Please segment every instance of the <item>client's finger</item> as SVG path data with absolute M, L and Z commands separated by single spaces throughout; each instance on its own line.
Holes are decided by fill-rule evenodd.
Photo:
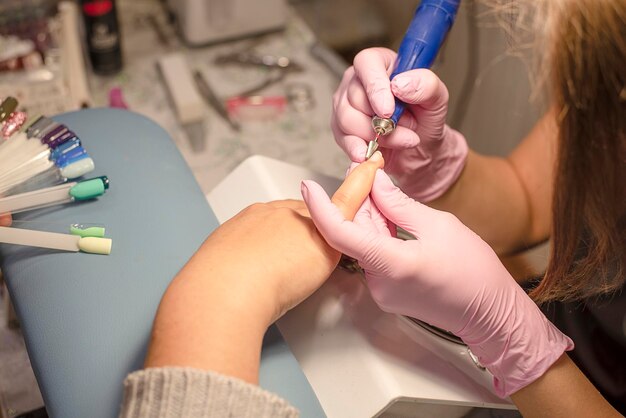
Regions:
M 384 160 L 381 153 L 377 151 L 370 159 L 365 161 L 354 168 L 334 194 L 331 200 L 339 209 L 345 218 L 345 219 L 352 220 L 371 190 L 373 184 L 377 169 L 384 167 Z

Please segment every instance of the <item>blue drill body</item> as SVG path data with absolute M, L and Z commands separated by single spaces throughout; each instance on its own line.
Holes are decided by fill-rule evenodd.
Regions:
M 417 68 L 428 68 L 432 65 L 441 46 L 454 21 L 461 0 L 422 0 L 416 11 L 399 48 L 394 69 L 390 77 L 391 80 L 398 74 Z M 375 140 L 370 142 L 366 157 L 369 158 L 378 147 L 377 141 L 379 136 L 388 134 L 393 131 L 404 111 L 406 104 L 396 98 L 394 112 L 390 118 L 383 118 L 375 116 L 371 122 L 376 134 Z
M 417 9 L 399 48 L 394 70 L 390 76 L 390 80 L 400 73 L 419 68 L 430 68 L 433 63 L 442 44 L 454 21 L 459 6 L 460 0 L 423 0 Z M 391 118 L 396 125 L 404 110 L 405 105 L 402 101 L 396 99 L 395 110 Z

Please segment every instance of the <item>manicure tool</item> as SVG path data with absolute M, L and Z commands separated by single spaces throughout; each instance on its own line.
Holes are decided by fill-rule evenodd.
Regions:
M 172 43 L 171 38 L 166 32 L 164 28 L 164 23 L 160 22 L 155 14 L 150 14 L 145 18 L 148 24 L 156 34 L 159 44 L 164 47 L 170 47 Z
M 398 74 L 417 68 L 430 68 L 445 38 L 453 23 L 461 0 L 423 0 L 417 9 L 399 48 L 394 69 L 389 79 L 393 79 Z M 395 98 L 395 110 L 390 118 L 385 118 L 374 116 L 371 123 L 375 133 L 375 139 L 369 142 L 366 154 L 368 160 L 378 148 L 378 141 L 380 137 L 390 134 L 395 128 L 404 111 L 406 104 Z
M 237 132 L 241 130 L 241 126 L 235 121 L 231 119 L 224 104 L 215 94 L 202 74 L 198 70 L 194 70 L 193 75 L 194 81 L 201 95 L 214 109 L 222 118 L 225 121 L 229 124 L 231 128 Z
M 203 151 L 205 147 L 205 133 L 204 128 L 205 110 L 205 106 L 201 97 L 198 92 L 188 63 L 184 54 L 179 52 L 168 54 L 158 59 L 157 63 L 157 67 L 168 91 L 171 103 L 175 110 L 177 119 L 185 131 L 190 142 L 192 149 L 197 152 Z
M 236 93 L 233 97 L 249 97 L 254 95 L 270 86 L 280 82 L 286 78 L 287 72 L 280 70 L 271 70 L 265 79 L 261 82 L 245 90 Z
M 16 228 L 12 227 L 0 227 L 0 243 L 13 244 L 75 252 L 81 251 L 88 253 L 108 255 L 111 251 L 112 245 L 112 240 L 108 238 L 96 237 L 91 236 L 87 237 L 83 237 L 76 235 L 57 233 Z
M 24 211 L 32 210 L 55 205 L 91 199 L 103 195 L 109 187 L 109 179 L 105 176 L 103 176 L 83 181 L 66 183 L 61 185 L 33 191 L 2 198 L 0 198 L 0 214 L 7 213 L 18 213 Z
M 221 55 L 215 58 L 214 63 L 218 65 L 230 64 L 253 67 L 256 66 L 269 70 L 265 79 L 258 84 L 234 95 L 236 97 L 251 96 L 266 88 L 283 80 L 288 73 L 297 73 L 303 71 L 303 66 L 286 56 L 277 56 L 255 52 L 254 48 L 263 41 L 259 40 L 245 49 L 231 53 Z
M 303 69 L 301 65 L 285 56 L 276 56 L 268 54 L 260 54 L 252 51 L 252 47 L 248 49 L 215 57 L 214 63 L 219 65 L 224 64 L 236 64 L 243 65 L 264 67 L 268 69 L 278 69 L 297 72 L 301 72 Z

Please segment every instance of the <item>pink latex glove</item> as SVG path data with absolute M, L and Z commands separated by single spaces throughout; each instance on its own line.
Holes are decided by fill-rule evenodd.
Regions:
M 432 71 L 425 69 L 412 70 L 398 75 L 390 83 L 389 76 L 393 69 L 396 53 L 386 48 L 372 48 L 361 51 L 354 59 L 354 65 L 347 70 L 339 87 L 333 97 L 333 112 L 331 127 L 336 141 L 354 162 L 360 162 L 364 160 L 368 142 L 375 137 L 370 121 L 373 116 L 390 117 L 394 110 L 394 95 L 408 105 L 394 132 L 379 139 L 380 149 L 385 160 L 385 171 L 390 174 L 407 194 L 420 201 L 431 201 L 445 193 L 461 174 L 468 152 L 468 147 L 463 135 L 445 125 L 448 106 L 448 92 L 446 86 Z
M 400 191 L 382 171 L 378 171 L 369 200 L 364 203 L 353 222 L 345 220 L 320 186 L 311 180 L 302 183 L 302 194 L 316 227 L 332 247 L 356 259 L 364 270 L 367 283 L 373 298 L 384 311 L 414 317 L 451 332 L 463 339 L 484 366 L 493 374 L 496 393 L 503 397 L 515 392 L 541 376 L 565 351 L 573 348 L 573 342 L 549 322 L 536 305 L 513 279 L 488 244 L 450 213 L 435 210 L 413 200 Z M 395 238 L 388 227 L 387 219 L 414 235 L 417 240 L 405 241 Z

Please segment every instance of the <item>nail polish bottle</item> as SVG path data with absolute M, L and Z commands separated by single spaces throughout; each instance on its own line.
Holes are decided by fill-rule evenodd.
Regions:
M 89 55 L 93 70 L 96 74 L 107 75 L 115 74 L 120 71 L 122 67 L 121 44 L 119 27 L 114 0 L 81 0 L 81 7 L 84 20 Z

